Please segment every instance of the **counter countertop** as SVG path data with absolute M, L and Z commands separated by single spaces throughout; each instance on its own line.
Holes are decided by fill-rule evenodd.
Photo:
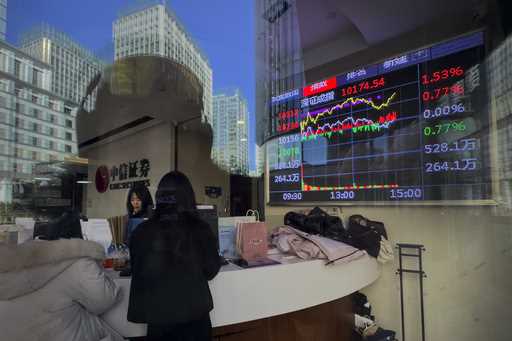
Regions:
M 323 260 L 304 261 L 291 264 L 283 264 L 232 271 L 227 265 L 210 283 L 214 304 L 214 310 L 210 314 L 213 327 L 217 327 L 245 322 L 293 312 L 335 300 L 346 296 L 365 287 L 375 281 L 379 276 L 380 272 L 379 267 L 375 259 L 366 255 L 361 258 L 345 264 L 325 265 Z M 114 275 L 114 280 L 121 288 L 123 296 L 121 301 L 103 315 L 105 321 L 125 337 L 143 336 L 146 332 L 146 325 L 130 323 L 126 319 L 129 295 L 130 278 L 121 278 Z

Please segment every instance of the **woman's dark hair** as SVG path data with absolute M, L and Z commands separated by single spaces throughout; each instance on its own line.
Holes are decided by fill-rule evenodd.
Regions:
M 163 176 L 159 183 L 156 195 L 156 205 L 155 218 L 159 220 L 172 219 L 177 219 L 182 213 L 196 214 L 196 204 L 195 195 L 191 184 L 188 178 L 183 173 L 176 171 L 172 171 Z
M 136 185 L 130 189 L 128 194 L 126 203 L 128 215 L 131 216 L 133 215 L 133 207 L 131 203 L 131 198 L 134 192 L 141 201 L 142 205 L 140 212 L 140 214 L 145 215 L 149 215 L 151 209 L 153 205 L 153 200 L 149 191 L 146 186 L 140 184 Z

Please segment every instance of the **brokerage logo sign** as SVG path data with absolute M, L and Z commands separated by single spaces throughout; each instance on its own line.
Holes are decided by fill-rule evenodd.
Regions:
M 142 159 L 140 160 L 132 161 L 111 167 L 110 169 L 105 165 L 98 167 L 95 177 L 95 182 L 96 188 L 99 193 L 105 193 L 108 189 L 112 190 L 123 189 L 128 189 L 137 184 L 141 184 L 145 186 L 150 186 L 149 173 L 151 169 L 150 162 L 148 159 Z
M 109 172 L 107 166 L 99 166 L 97 170 L 95 176 L 95 184 L 96 188 L 99 193 L 104 193 L 107 191 L 109 184 L 109 177 L 110 179 Z

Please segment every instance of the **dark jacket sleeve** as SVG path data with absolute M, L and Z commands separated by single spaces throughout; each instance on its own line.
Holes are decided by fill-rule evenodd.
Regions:
M 141 260 L 140 259 L 144 254 L 143 250 L 148 248 L 147 241 L 147 231 L 144 230 L 149 227 L 149 222 L 143 222 L 139 224 L 138 228 L 133 231 L 130 235 L 128 239 L 128 243 L 130 255 L 130 263 L 133 270 L 133 266 L 134 268 L 134 263 Z
M 207 223 L 201 222 L 199 232 L 199 249 L 202 261 L 202 268 L 204 276 L 209 280 L 213 279 L 219 271 L 221 266 L 221 260 L 217 248 L 217 241 L 215 237 Z

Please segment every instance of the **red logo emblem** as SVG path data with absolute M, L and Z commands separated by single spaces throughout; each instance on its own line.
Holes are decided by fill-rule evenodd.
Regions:
M 95 176 L 95 182 L 96 188 L 99 193 L 104 193 L 107 191 L 109 184 L 109 171 L 107 167 L 105 166 L 100 166 L 99 168 L 98 166 Z

